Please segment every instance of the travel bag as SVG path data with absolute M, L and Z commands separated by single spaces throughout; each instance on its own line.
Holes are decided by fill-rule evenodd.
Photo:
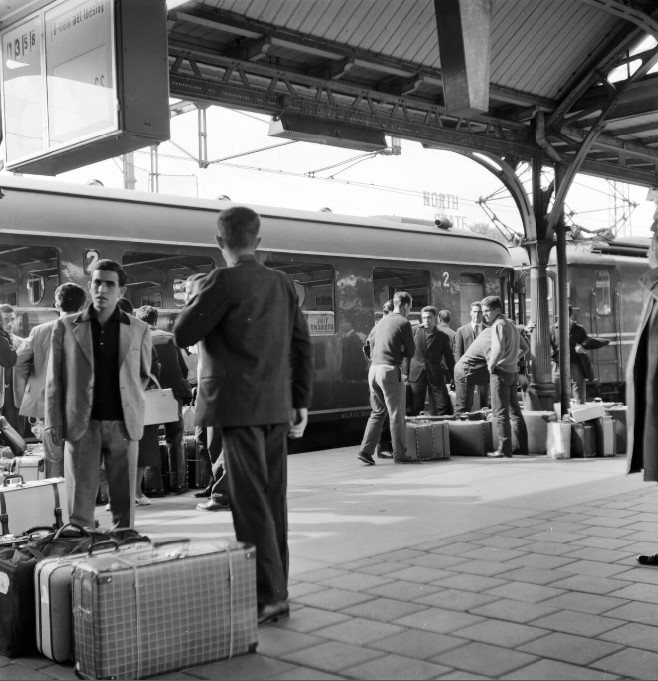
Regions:
M 567 459 L 571 457 L 571 437 L 572 423 L 567 421 L 559 422 L 547 422 L 547 455 L 552 458 L 557 459 Z
M 451 456 L 459 455 L 462 456 L 485 456 L 488 452 L 493 450 L 492 429 L 492 425 L 491 421 L 447 421 L 449 432 L 449 447 Z
M 597 456 L 611 457 L 616 455 L 615 420 L 611 417 L 606 415 L 594 421 L 596 436 L 596 448 Z
M 37 563 L 48 556 L 63 555 L 80 551 L 87 547 L 99 533 L 92 533 L 71 525 L 65 525 L 56 532 L 51 532 L 44 537 L 32 538 L 20 547 L 0 549 L 0 654 L 12 657 L 36 653 L 34 574 Z
M 586 422 L 584 423 L 572 423 L 571 438 L 571 458 L 592 458 L 596 456 L 595 433 L 594 423 Z
M 120 541 L 111 536 L 93 543 L 85 553 L 77 552 L 69 555 L 46 558 L 37 563 L 34 574 L 34 587 L 36 627 L 36 647 L 43 655 L 56 662 L 63 663 L 72 659 L 73 651 L 72 600 L 71 589 L 73 568 L 76 564 L 95 556 L 100 549 L 113 552 L 146 549 L 150 547 L 150 539 L 136 534 L 133 538 Z
M 554 411 L 523 411 L 523 417 L 526 425 L 528 436 L 528 453 L 532 455 L 546 455 L 547 449 L 548 423 L 557 421 L 557 417 Z
M 205 459 L 200 456 L 199 448 L 194 435 L 187 435 L 183 437 L 183 448 L 185 456 L 187 469 L 187 484 L 190 488 L 201 489 L 205 488 L 210 481 L 211 473 L 209 464 L 209 460 Z
M 18 535 L 33 527 L 50 527 L 56 529 L 68 521 L 69 515 L 66 489 L 64 478 L 52 478 L 25 482 L 21 475 L 10 474 L 6 476 L 0 487 L 0 530 L 3 535 L 9 534 Z
M 612 417 L 615 422 L 615 432 L 616 450 L 617 454 L 626 454 L 627 450 L 627 406 L 613 406 L 606 409 L 606 414 Z
M 187 540 L 157 544 L 150 550 L 119 554 L 101 554 L 76 564 L 72 581 L 72 600 L 75 668 L 77 676 L 87 679 L 139 679 L 256 651 L 257 642 L 257 607 L 255 551 L 253 546 L 237 542 Z

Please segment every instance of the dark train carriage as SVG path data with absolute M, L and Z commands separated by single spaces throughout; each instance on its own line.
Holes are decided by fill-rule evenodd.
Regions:
M 567 243 L 568 283 L 569 303 L 575 308 L 577 321 L 583 325 L 590 335 L 610 339 L 610 345 L 589 353 L 597 383 L 588 387 L 589 397 L 600 396 L 615 400 L 623 400 L 625 367 L 638 326 L 644 299 L 643 290 L 638 284 L 639 277 L 648 269 L 647 254 L 650 239 L 637 237 L 609 242 L 592 240 Z M 529 262 L 526 251 L 520 247 L 511 250 L 515 266 L 519 272 L 524 303 L 522 315 L 526 321 L 530 316 Z M 549 315 L 552 323 L 557 320 L 557 305 L 556 300 L 557 282 L 555 252 L 553 250 L 549 264 Z
M 469 320 L 470 303 L 492 293 L 506 298 L 512 274 L 510 254 L 503 245 L 466 231 L 438 229 L 433 223 L 394 218 L 364 218 L 340 216 L 329 213 L 287 210 L 254 206 L 262 218 L 260 258 L 266 265 L 283 270 L 293 278 L 314 344 L 315 373 L 311 423 L 340 422 L 339 433 L 360 428 L 368 412 L 367 366 L 361 348 L 384 303 L 398 290 L 408 290 L 415 299 L 411 319 L 418 322 L 421 308 L 429 304 L 451 311 L 453 329 Z M 232 204 L 8 177 L 0 179 L 4 197 L 0 203 L 0 301 L 17 306 L 19 334 L 26 335 L 33 326 L 55 316 L 52 293 L 65 280 L 87 285 L 89 267 L 99 258 L 109 258 L 122 263 L 128 274 L 126 297 L 137 307 L 148 303 L 160 309 L 160 327 L 170 329 L 183 303 L 184 280 L 191 274 L 224 265 L 214 239 L 217 213 Z M 194 354 L 188 358 L 193 371 Z

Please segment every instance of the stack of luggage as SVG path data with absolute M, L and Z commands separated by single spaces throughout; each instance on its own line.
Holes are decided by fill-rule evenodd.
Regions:
M 63 479 L 50 479 L 27 482 L 11 475 L 6 477 L 0 492 L 1 513 L 8 518 L 0 542 L 0 655 L 15 657 L 39 652 L 55 662 L 74 661 L 77 676 L 90 679 L 137 679 L 253 652 L 257 645 L 257 614 L 255 548 L 239 542 L 176 540 L 155 543 L 129 529 L 110 532 L 86 529 L 68 523 L 65 510 L 58 515 L 51 510 L 52 488 L 61 489 L 60 502 L 67 509 Z M 23 520 L 26 503 L 42 510 Z M 38 522 L 39 527 L 25 524 Z

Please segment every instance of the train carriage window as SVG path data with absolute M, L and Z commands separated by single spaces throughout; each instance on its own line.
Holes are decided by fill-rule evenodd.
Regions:
M 39 246 L 17 243 L 0 244 L 0 304 L 9 304 L 17 308 L 16 313 L 17 320 L 16 331 L 19 335 L 27 335 L 33 325 L 47 321 L 57 315 L 53 308 L 54 302 L 54 292 L 60 282 L 59 269 L 59 257 L 57 249 L 45 246 Z
M 334 289 L 335 275 L 333 266 L 323 263 L 284 262 L 273 260 L 266 260 L 266 266 L 286 273 L 292 278 L 297 295 L 298 303 L 307 320 L 311 336 L 328 335 L 336 334 L 335 321 L 335 302 Z
M 480 274 L 472 274 L 462 273 L 459 278 L 460 302 L 460 308 L 461 324 L 466 324 L 470 322 L 470 308 L 472 303 L 481 301 L 484 297 L 484 276 Z
M 135 307 L 150 305 L 157 308 L 175 308 L 184 306 L 184 282 L 189 276 L 198 272 L 207 273 L 214 268 L 214 260 L 208 256 L 173 253 L 145 252 L 125 252 L 122 263 L 127 275 L 127 287 L 126 296 Z
M 596 310 L 598 315 L 609 315 L 612 313 L 611 292 L 611 281 L 610 272 L 606 270 L 595 270 L 596 292 Z
M 381 307 L 398 291 L 405 291 L 412 296 L 412 311 L 408 318 L 420 321 L 420 310 L 430 304 L 430 277 L 429 272 L 425 270 L 390 268 L 375 268 L 373 272 L 373 280 L 375 304 L 375 318 L 381 317 Z

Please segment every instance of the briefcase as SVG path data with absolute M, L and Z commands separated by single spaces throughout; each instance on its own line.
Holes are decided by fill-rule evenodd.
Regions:
M 3 535 L 9 534 L 18 535 L 34 527 L 50 527 L 57 529 L 67 522 L 69 517 L 66 488 L 64 478 L 52 478 L 25 482 L 21 475 L 7 475 L 0 487 L 0 521 L 1 531 Z
M 257 642 L 257 608 L 255 550 L 253 546 L 237 542 L 191 540 L 156 544 L 153 549 L 126 554 L 102 554 L 77 564 L 73 571 L 72 598 L 75 668 L 78 676 L 88 679 L 139 679 L 256 651 Z

